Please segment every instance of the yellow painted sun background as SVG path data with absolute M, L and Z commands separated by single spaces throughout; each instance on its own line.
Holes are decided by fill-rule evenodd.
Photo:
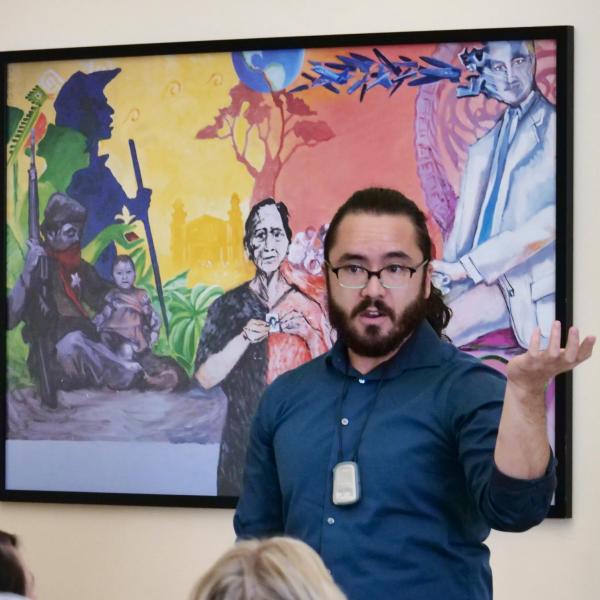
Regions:
M 41 109 L 50 124 L 55 121 L 54 102 L 61 85 L 76 71 L 89 72 L 120 67 L 121 71 L 104 89 L 109 105 L 114 109 L 112 138 L 100 142 L 99 155 L 109 155 L 107 165 L 130 198 L 136 195 L 136 185 L 128 142 L 129 138 L 135 140 L 144 184 L 153 190 L 150 212 L 150 220 L 164 278 L 174 275 L 185 267 L 191 268 L 189 284 L 193 284 L 200 279 L 228 287 L 251 276 L 254 271 L 246 260 L 233 271 L 226 273 L 209 261 L 203 266 L 196 264 L 182 265 L 173 260 L 173 251 L 181 240 L 173 239 L 173 217 L 176 206 L 182 208 L 188 223 L 203 217 L 205 229 L 214 229 L 215 223 L 228 227 L 233 193 L 239 198 L 242 220 L 246 216 L 254 181 L 243 166 L 236 161 L 230 144 L 217 139 L 199 140 L 195 137 L 199 130 L 211 124 L 219 108 L 229 104 L 229 90 L 239 82 L 228 53 L 205 54 L 23 63 L 12 65 L 9 71 L 8 104 L 27 111 L 29 107 L 24 95 L 37 83 L 50 95 Z M 19 162 L 19 188 L 27 189 L 27 160 Z M 43 175 L 45 167 L 43 158 L 38 157 L 38 174 Z M 230 242 L 241 246 L 241 240 L 237 234 Z M 260 161 L 256 144 L 253 160 Z M 204 229 L 201 224 L 193 229 L 201 234 Z M 239 235 L 239 222 L 234 228 Z

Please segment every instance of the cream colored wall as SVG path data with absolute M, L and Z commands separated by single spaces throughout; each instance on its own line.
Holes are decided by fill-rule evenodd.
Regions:
M 598 267 L 593 258 L 600 256 L 599 214 L 600 194 L 598 155 L 600 124 L 598 113 L 600 46 L 600 4 L 595 0 L 505 0 L 501 2 L 462 0 L 425 2 L 328 0 L 94 0 L 0 0 L 0 50 L 295 35 L 572 24 L 576 27 L 575 142 L 575 238 L 574 242 L 575 320 L 585 332 L 600 333 Z M 185 599 L 195 578 L 232 542 L 231 511 L 182 509 L 2 503 L 0 507 L 0 527 L 22 535 L 25 556 L 36 574 L 40 600 L 136 600 Z M 600 404 L 595 386 L 600 383 L 597 360 L 580 368 L 574 378 L 574 519 L 548 521 L 533 531 L 522 535 L 493 534 L 491 538 L 497 600 L 543 599 L 548 600 L 589 600 L 600 597 L 600 440 Z

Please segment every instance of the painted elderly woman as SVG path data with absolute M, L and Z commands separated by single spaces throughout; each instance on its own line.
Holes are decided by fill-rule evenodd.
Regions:
M 211 388 L 220 384 L 228 399 L 228 410 L 221 441 L 217 485 L 218 495 L 238 496 L 240 492 L 245 455 L 251 421 L 264 388 L 278 375 L 326 351 L 331 343 L 330 328 L 325 314 L 319 303 L 305 294 L 296 286 L 287 281 L 281 271 L 281 266 L 287 255 L 292 236 L 287 208 L 284 204 L 269 198 L 255 205 L 251 210 L 245 224 L 244 244 L 246 252 L 257 268 L 253 279 L 227 292 L 212 304 L 200 340 L 196 362 L 196 378 L 204 388 Z

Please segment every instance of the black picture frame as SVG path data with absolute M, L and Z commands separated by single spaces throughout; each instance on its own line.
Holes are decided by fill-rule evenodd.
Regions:
M 573 229 L 573 77 L 574 29 L 569 26 L 505 28 L 440 31 L 399 32 L 216 41 L 70 48 L 6 52 L 0 53 L 0 94 L 2 105 L 2 188 L 4 192 L 2 237 L 0 262 L 3 280 L 7 285 L 7 213 L 9 174 L 7 167 L 9 135 L 9 119 L 8 110 L 11 87 L 9 72 L 10 67 L 58 61 L 140 58 L 159 56 L 205 55 L 215 53 L 243 52 L 256 50 L 365 48 L 408 45 L 463 43 L 479 43 L 498 40 L 552 40 L 556 45 L 556 67 L 555 102 L 557 119 L 556 142 L 556 288 L 555 315 L 565 326 L 572 323 L 573 290 L 572 267 Z M 95 504 L 232 508 L 237 497 L 220 495 L 192 495 L 173 493 L 125 493 L 32 489 L 16 489 L 7 483 L 7 444 L 10 438 L 7 399 L 8 374 L 6 375 L 0 418 L 4 433 L 0 449 L 0 499 L 6 501 L 49 502 Z M 555 453 L 558 463 L 558 487 L 550 517 L 572 517 L 572 453 L 571 374 L 567 373 L 558 377 L 555 383 Z M 5 298 L 2 314 L 2 340 L 0 349 L 2 364 L 6 365 L 11 358 L 7 349 L 8 304 Z M 310 65 L 304 63 L 303 71 L 309 71 Z

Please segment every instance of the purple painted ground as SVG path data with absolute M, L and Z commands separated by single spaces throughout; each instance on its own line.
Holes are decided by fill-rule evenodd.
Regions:
M 8 439 L 17 440 L 108 441 L 134 441 L 208 444 L 219 442 L 226 410 L 226 399 L 219 387 L 207 392 L 198 388 L 179 393 L 99 390 L 79 390 L 59 393 L 59 408 L 51 410 L 43 407 L 32 388 L 26 388 L 7 394 Z

